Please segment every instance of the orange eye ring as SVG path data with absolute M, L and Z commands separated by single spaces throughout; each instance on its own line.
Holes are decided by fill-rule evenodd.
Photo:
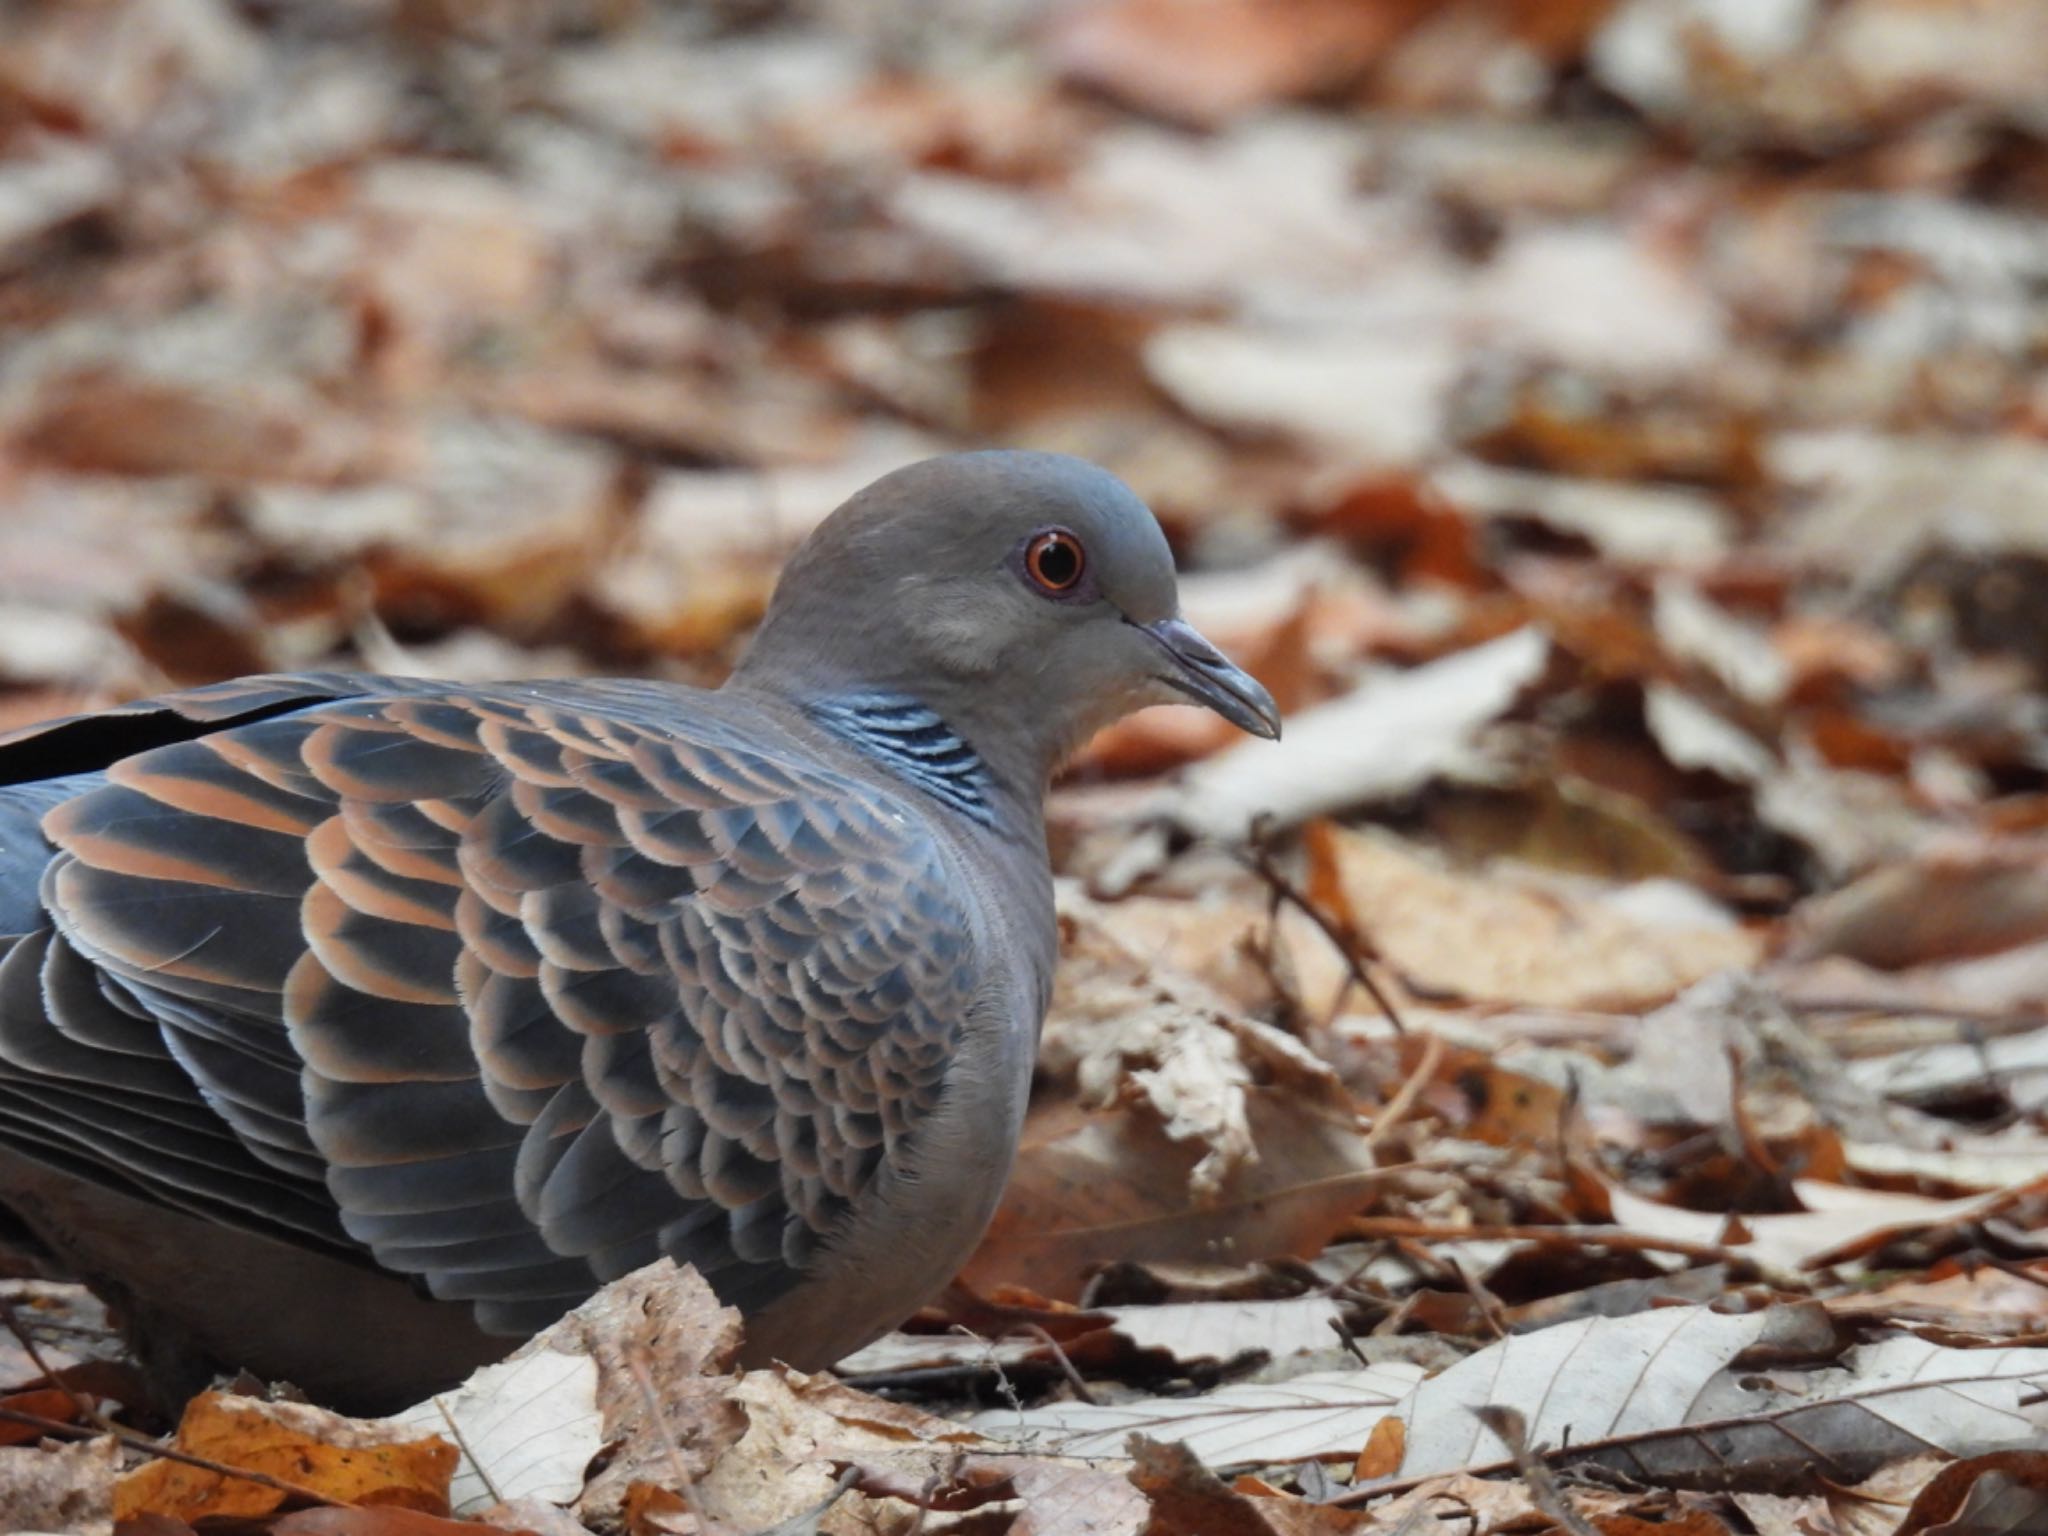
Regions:
M 1080 582 L 1086 569 L 1086 554 L 1078 538 L 1065 529 L 1051 529 L 1033 536 L 1025 550 L 1024 566 L 1032 581 L 1045 593 L 1062 596 L 1072 591 Z

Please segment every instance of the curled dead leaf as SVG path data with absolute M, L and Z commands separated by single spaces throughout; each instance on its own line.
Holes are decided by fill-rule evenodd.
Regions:
M 259 1474 L 336 1502 L 390 1505 L 445 1516 L 458 1452 L 445 1438 L 388 1422 L 353 1420 L 303 1404 L 275 1403 L 209 1391 L 188 1404 L 173 1442 L 178 1450 L 230 1467 Z M 190 1521 L 205 1518 L 258 1518 L 281 1508 L 290 1495 L 284 1487 L 252 1481 L 183 1462 L 160 1458 L 123 1477 L 115 1488 L 115 1513 L 121 1519 L 152 1513 Z

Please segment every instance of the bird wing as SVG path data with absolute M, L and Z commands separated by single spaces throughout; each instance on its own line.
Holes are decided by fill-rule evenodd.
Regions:
M 50 926 L 21 938 L 0 962 L 0 1139 L 24 1137 L 22 1099 L 65 1165 L 161 1200 L 315 1245 L 355 1245 L 444 1298 L 472 1301 L 483 1328 L 508 1334 L 539 1327 L 608 1279 L 664 1254 L 696 1264 L 730 1302 L 757 1306 L 783 1291 L 933 1104 L 976 989 L 961 888 L 929 828 L 893 793 L 763 743 L 712 713 L 655 719 L 647 688 L 404 689 L 351 698 L 323 679 L 246 682 L 233 697 L 183 696 L 131 717 L 164 744 L 115 761 L 40 813 L 53 854 L 39 883 Z M 28 748 L 65 769 L 108 727 L 90 717 L 32 735 Z

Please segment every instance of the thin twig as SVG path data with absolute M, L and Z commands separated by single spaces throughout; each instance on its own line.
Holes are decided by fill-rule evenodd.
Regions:
M 1501 1321 L 1503 1310 L 1502 1304 L 1482 1283 L 1451 1255 L 1441 1255 L 1440 1260 L 1445 1263 L 1477 1308 L 1480 1319 L 1497 1341 L 1509 1336 Z
M 441 1397 L 437 1395 L 430 1400 L 443 1420 L 451 1437 L 461 1454 L 468 1462 L 494 1503 L 505 1503 L 503 1496 L 493 1482 L 480 1459 L 467 1442 L 458 1424 Z
M 2017 1262 L 1992 1255 L 1981 1255 L 1979 1263 L 2016 1278 L 2044 1288 L 2048 1288 L 2048 1273 L 2032 1269 Z
M 954 1334 L 966 1337 L 982 1345 L 986 1353 L 987 1365 L 994 1373 L 998 1390 L 1017 1417 L 1019 1431 L 1025 1427 L 1024 1410 L 1021 1398 L 998 1357 L 993 1342 L 964 1324 L 954 1323 L 950 1330 Z
M 1393 1096 L 1374 1119 L 1365 1139 L 1368 1150 L 1376 1147 L 1405 1119 L 1435 1076 L 1445 1054 L 1445 1046 L 1441 1035 L 1431 1034 L 1424 1037 L 1421 1057 Z
M 1620 1251 L 1672 1253 L 1709 1262 L 1729 1264 L 1756 1264 L 1756 1259 L 1721 1245 L 1663 1237 L 1619 1228 L 1590 1225 L 1494 1225 L 1448 1226 L 1403 1217 L 1357 1216 L 1347 1222 L 1346 1233 L 1363 1238 L 1411 1238 L 1453 1241 L 1522 1241 L 1556 1245 L 1570 1244 L 1598 1246 Z
M 684 1463 L 679 1443 L 668 1425 L 642 1349 L 636 1347 L 625 1350 L 625 1362 L 642 1398 L 643 1406 L 666 1451 L 678 1495 L 692 1519 L 696 1532 L 709 1533 L 717 1528 L 710 1524 L 695 1498 L 693 1481 Z
M 1782 1166 L 1770 1151 L 1747 1108 L 1745 1090 L 1745 1061 L 1739 1046 L 1730 1040 L 1725 1047 L 1729 1071 L 1730 1118 L 1745 1157 L 1752 1165 L 1759 1168 L 1774 1182 L 1783 1185 L 1786 1177 Z
M 1363 1367 L 1370 1369 L 1373 1363 L 1364 1353 L 1347 1319 L 1340 1313 L 1328 1319 L 1329 1325 L 1338 1335 L 1344 1348 Z
M 106 1433 L 115 1433 L 115 1427 L 101 1411 L 94 1397 L 71 1386 L 48 1362 L 26 1324 L 22 1321 L 12 1298 L 0 1296 L 0 1321 L 22 1347 L 37 1371 L 54 1387 L 66 1395 L 81 1418 Z
M 1368 940 L 1351 925 L 1323 911 L 1275 864 L 1268 827 L 1263 822 L 1255 823 L 1244 850 L 1232 850 L 1237 860 L 1264 882 L 1274 898 L 1301 911 L 1335 946 L 1345 962 L 1349 981 L 1366 992 L 1399 1036 L 1408 1031 L 1398 1012 L 1371 975 L 1365 959 L 1379 957 Z
M 316 1505 L 355 1509 L 356 1503 L 265 1473 L 239 1468 L 206 1458 L 117 1427 L 103 1431 L 0 1405 L 0 1419 L 38 1429 L 48 1435 L 72 1439 L 92 1439 L 104 1432 L 129 1449 L 217 1474 L 264 1486 Z
M 759 1533 L 759 1536 L 817 1536 L 820 1520 L 860 1479 L 862 1471 L 858 1465 L 851 1465 L 841 1472 L 832 1489 L 819 1504 Z
M 1098 1406 L 1099 1402 L 1058 1341 L 1041 1325 L 1034 1322 L 1023 1324 L 1022 1331 L 1035 1337 L 1050 1350 L 1078 1399 L 1087 1405 Z
M 1506 1444 L 1537 1508 L 1573 1536 L 1600 1536 L 1598 1530 L 1577 1511 L 1565 1497 L 1552 1470 L 1541 1461 L 1528 1445 L 1526 1418 L 1511 1406 L 1488 1404 L 1473 1409 L 1474 1416 Z

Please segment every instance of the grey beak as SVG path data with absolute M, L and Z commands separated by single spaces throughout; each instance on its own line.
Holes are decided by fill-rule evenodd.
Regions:
M 1170 665 L 1156 676 L 1162 681 L 1251 734 L 1276 741 L 1281 735 L 1281 716 L 1275 701 L 1263 686 L 1233 663 L 1187 622 L 1176 617 L 1138 626 L 1161 646 Z

